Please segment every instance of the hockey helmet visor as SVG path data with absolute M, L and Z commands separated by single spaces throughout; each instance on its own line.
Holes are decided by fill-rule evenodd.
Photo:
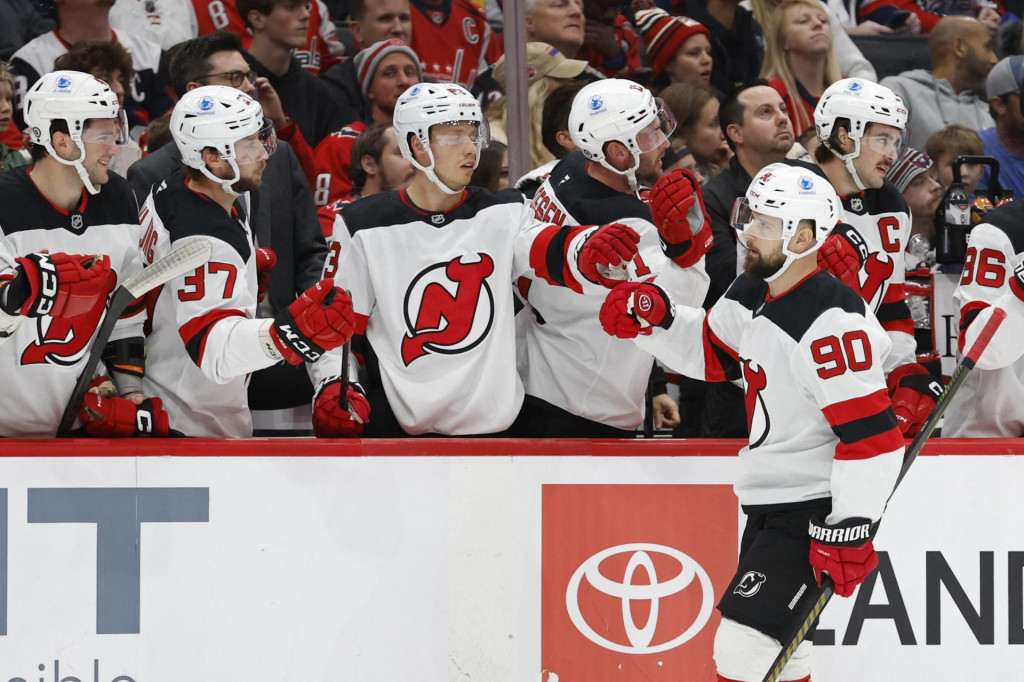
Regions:
M 661 98 L 655 98 L 657 109 L 654 119 L 643 129 L 636 134 L 636 141 L 639 152 L 644 153 L 651 151 L 660 147 L 669 139 L 678 125 L 674 115 Z
M 477 121 L 450 121 L 434 124 L 430 130 L 430 146 L 457 146 L 467 144 L 472 144 L 478 149 L 486 148 L 490 141 L 490 132 L 487 120 Z
M 761 240 L 781 241 L 783 237 L 783 219 L 756 212 L 752 209 L 746 197 L 740 197 L 735 200 L 730 219 L 730 224 L 737 232 L 737 236 L 741 244 L 747 248 L 746 237 L 751 236 Z
M 84 131 L 81 134 L 81 142 L 113 146 L 126 144 L 129 138 L 127 118 L 122 108 L 114 118 L 88 118 Z
M 241 139 L 235 142 L 235 160 L 237 164 L 242 165 L 253 164 L 266 159 L 275 152 L 277 143 L 276 130 L 270 118 L 264 118 L 260 130 L 256 133 Z
M 862 136 L 862 143 L 874 152 L 893 158 L 900 158 L 905 150 L 908 136 L 902 131 L 894 127 L 881 124 L 868 124 L 871 132 Z

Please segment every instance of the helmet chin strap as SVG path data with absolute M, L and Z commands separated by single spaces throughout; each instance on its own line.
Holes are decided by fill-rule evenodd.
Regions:
M 83 165 L 86 155 L 85 147 L 80 138 L 78 139 L 72 138 L 80 150 L 80 154 L 78 158 L 74 160 L 67 160 L 58 155 L 53 148 L 51 143 L 47 142 L 44 146 L 53 158 L 64 165 L 73 166 L 77 173 L 85 188 L 90 195 L 95 195 L 100 192 L 100 188 L 93 184 L 89 176 L 88 171 Z
M 414 155 L 409 160 L 412 165 L 419 170 L 423 171 L 431 182 L 445 193 L 449 195 L 459 195 L 465 190 L 465 186 L 456 190 L 449 187 L 437 176 L 434 170 L 435 162 L 429 144 L 422 144 L 430 160 L 430 166 L 422 166 L 418 161 L 416 161 Z M 478 164 L 480 154 L 480 150 L 478 147 L 476 156 Z
M 860 148 L 860 138 L 852 138 L 854 142 L 854 150 L 848 154 L 843 154 L 837 153 L 837 156 L 843 161 L 848 172 L 859 190 L 865 192 L 868 188 L 862 181 L 854 165 L 853 161 L 859 156 Z M 825 142 L 826 146 L 834 152 L 838 152 Z
M 768 277 L 763 278 L 765 282 L 771 283 L 785 273 L 792 264 L 797 260 L 801 258 L 807 257 L 813 254 L 820 248 L 821 244 L 817 243 L 812 248 L 802 253 L 798 254 L 790 250 L 787 246 L 783 248 L 783 252 L 786 256 L 784 263 L 776 273 Z
M 627 179 L 632 193 L 639 191 L 639 187 L 635 173 L 639 166 L 640 160 L 638 154 L 633 154 L 634 163 L 631 167 L 625 170 L 621 170 L 614 168 L 604 157 L 600 162 L 603 166 L 615 173 L 623 176 Z
M 240 179 L 240 172 L 237 165 L 233 159 L 227 159 L 233 173 L 233 178 L 230 180 L 218 177 L 209 170 L 209 167 L 204 164 L 200 171 L 205 176 L 222 187 L 222 188 L 228 195 L 237 197 L 242 195 L 233 189 L 233 185 Z

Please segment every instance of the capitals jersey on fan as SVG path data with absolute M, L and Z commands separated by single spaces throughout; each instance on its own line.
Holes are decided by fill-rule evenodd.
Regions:
M 584 288 L 583 284 L 556 285 L 563 273 L 551 273 L 542 259 L 536 269 L 537 279 L 520 278 L 519 291 L 540 316 L 527 311 L 520 312 L 517 341 L 519 370 L 527 393 L 581 417 L 620 429 L 633 430 L 642 423 L 645 409 L 645 394 L 653 362 L 652 356 L 629 341 L 603 334 L 599 314 L 608 290 L 603 287 Z M 678 280 L 670 289 L 678 302 L 698 306 L 703 301 L 709 282 L 702 259 L 693 267 L 683 270 L 665 258 L 648 206 L 635 195 L 617 191 L 587 175 L 587 160 L 577 151 L 559 162 L 534 196 L 531 206 L 534 221 L 555 224 L 541 231 L 537 247 L 558 241 L 568 242 L 581 236 L 583 227 L 618 222 L 630 226 L 640 234 L 639 255 L 626 267 L 630 280 L 643 280 L 666 273 L 658 282 L 667 288 L 670 276 Z
M 420 59 L 423 78 L 438 83 L 455 82 L 471 90 L 478 75 L 499 58 L 503 52 L 499 41 L 494 39 L 483 10 L 468 0 L 444 0 L 436 5 L 419 0 L 411 0 L 412 37 L 411 46 Z
M 910 210 L 900 191 L 887 178 L 881 188 L 869 190 L 842 199 L 844 211 L 842 220 L 849 228 L 836 227 L 853 231 L 853 237 L 863 243 L 859 292 L 891 338 L 893 347 L 884 368 L 887 375 L 893 368 L 916 362 L 913 319 L 906 301 L 905 286 L 905 252 L 911 232 Z
M 456 435 L 495 433 L 507 429 L 518 415 L 523 399 L 523 387 L 516 370 L 512 281 L 528 269 L 528 248 L 522 245 L 528 231 L 519 231 L 526 215 L 521 196 L 512 191 L 494 195 L 478 187 L 468 187 L 460 204 L 446 212 L 427 212 L 412 204 L 405 190 L 378 193 L 346 206 L 335 223 L 334 243 L 345 246 L 332 250 L 323 275 L 351 293 L 357 320 L 357 333 L 364 333 L 378 359 L 382 387 L 401 428 L 411 434 L 432 433 Z M 338 348 L 311 368 L 316 382 L 341 374 L 341 354 Z
M 1006 318 L 978 360 L 976 369 L 969 374 L 950 405 L 944 421 L 943 435 L 951 437 L 1024 437 L 1024 341 L 1024 201 L 1014 201 L 990 212 L 971 231 L 961 280 L 954 294 L 954 302 L 960 313 L 959 351 L 963 352 L 972 346 L 996 306 L 1008 312 Z
M 891 408 L 882 367 L 892 342 L 856 292 L 827 273 L 817 270 L 781 296 L 771 297 L 767 283 L 740 275 L 711 310 L 676 305 L 676 318 L 668 330 L 655 329 L 650 337 L 638 337 L 635 342 L 681 373 L 697 379 L 715 381 L 744 377 L 750 443 L 739 452 L 744 469 L 734 487 L 742 505 L 773 505 L 833 497 L 829 524 L 857 517 L 879 520 L 902 464 L 904 443 Z
M 344 198 L 353 188 L 350 176 L 352 148 L 356 139 L 367 127 L 363 121 L 356 121 L 325 137 L 314 149 L 316 177 L 316 185 L 314 189 L 314 202 L 319 206 Z
M 54 206 L 36 187 L 28 171 L 31 167 L 24 167 L 0 174 L 0 237 L 6 244 L 1 271 L 15 265 L 11 258 L 42 251 L 108 255 L 119 284 L 143 268 L 137 253 L 140 233 L 134 195 L 127 181 L 113 173 L 98 195 L 90 195 L 83 190 L 81 202 L 75 210 L 65 211 Z M 7 437 L 53 437 L 91 347 L 91 340 L 102 319 L 104 308 L 98 305 L 92 313 L 67 320 L 47 316 L 23 320 L 19 328 L 0 348 L 0 384 L 7 388 L 0 395 L 0 435 Z M 115 326 L 111 340 L 142 336 L 143 315 L 140 307 L 129 310 Z
M 213 244 L 211 260 L 193 272 L 172 280 L 156 294 L 150 315 L 152 328 L 147 339 L 149 358 L 144 384 L 146 394 L 162 398 L 173 428 L 191 437 L 249 437 L 253 432 L 246 391 L 249 373 L 275 364 L 261 344 L 270 321 L 257 319 L 257 276 L 252 235 L 247 219 L 235 211 L 230 215 L 209 198 L 188 188 L 183 170 L 177 170 L 148 197 L 140 214 L 144 237 L 139 247 L 147 263 L 165 256 L 179 240 L 202 234 Z
M 173 108 L 174 103 L 165 90 L 163 81 L 158 74 L 161 51 L 160 46 L 132 34 L 112 31 L 114 41 L 121 43 L 131 56 L 135 75 L 130 92 L 126 94 L 125 109 L 130 125 L 145 125 L 151 120 L 161 116 Z M 35 38 L 16 52 L 11 60 L 15 73 L 15 122 L 21 130 L 25 127 L 22 113 L 25 93 L 42 75 L 52 72 L 55 60 L 72 48 L 55 30 Z

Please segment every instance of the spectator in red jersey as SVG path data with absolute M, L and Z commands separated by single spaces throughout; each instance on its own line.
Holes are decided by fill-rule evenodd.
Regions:
M 279 96 L 283 106 L 293 118 L 307 141 L 314 146 L 330 133 L 356 117 L 355 112 L 340 107 L 334 102 L 332 88 L 304 69 L 292 51 L 305 46 L 310 19 L 310 10 L 306 0 L 237 0 L 235 5 L 253 36 L 246 58 L 256 75 L 267 79 Z
M 0 131 L 6 131 L 12 120 L 13 110 L 13 96 L 14 78 L 9 63 L 0 60 Z M 27 165 L 31 162 L 26 155 L 22 154 L 20 150 L 12 148 L 0 141 L 0 172 Z
M 636 19 L 647 54 L 653 77 L 652 90 L 656 92 L 673 83 L 685 83 L 710 90 L 713 61 L 709 30 L 698 22 L 683 16 L 671 16 L 659 9 L 637 11 Z
M 352 152 L 354 140 L 373 122 L 391 122 L 398 97 L 413 85 L 422 81 L 419 58 L 409 46 L 396 38 L 376 43 L 358 53 L 353 60 L 365 105 L 363 118 L 349 122 L 346 126 L 326 137 L 315 149 L 317 181 L 315 198 L 319 206 L 343 198 L 353 187 L 349 174 L 353 161 Z
M 557 48 L 569 58 L 574 58 L 583 45 L 585 38 L 585 20 L 582 0 L 527 0 L 525 4 L 525 14 L 527 42 L 545 42 Z
M 639 51 L 639 38 L 635 29 L 620 11 L 623 5 L 622 0 L 584 0 L 584 9 L 585 21 L 583 46 L 575 56 L 590 63 L 592 67 L 609 77 L 626 78 L 632 76 L 641 65 Z
M 482 9 L 470 0 L 413 0 L 412 22 L 413 32 L 410 45 L 420 58 L 423 76 L 427 80 L 440 83 L 457 83 L 468 89 L 472 88 L 478 76 L 500 57 L 503 51 L 500 40 L 495 39 Z

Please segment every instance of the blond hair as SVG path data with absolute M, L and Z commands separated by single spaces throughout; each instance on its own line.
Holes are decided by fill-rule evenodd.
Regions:
M 531 83 L 527 90 L 530 120 L 529 143 L 531 159 L 531 168 L 537 168 L 555 159 L 554 155 L 544 146 L 542 133 L 543 117 L 543 105 L 550 91 L 550 86 L 547 78 L 542 77 Z M 492 137 L 510 147 L 514 144 L 523 144 L 521 140 L 508 140 L 507 125 L 507 97 L 503 96 L 489 106 L 485 114 L 492 131 Z
M 6 61 L 0 60 L 0 82 L 8 82 L 13 88 L 14 80 L 14 75 L 11 63 Z
M 779 78 L 790 95 L 791 101 L 790 112 L 794 117 L 798 132 L 814 126 L 814 121 L 799 102 L 800 97 L 797 87 L 797 81 L 789 62 L 788 51 L 784 49 L 787 25 L 784 19 L 786 10 L 793 6 L 802 5 L 825 13 L 826 21 L 831 31 L 831 19 L 824 4 L 816 0 L 752 0 L 756 20 L 762 27 L 765 44 L 765 56 L 760 76 L 766 79 Z M 825 55 L 824 81 L 822 85 L 826 87 L 842 78 L 833 46 Z

